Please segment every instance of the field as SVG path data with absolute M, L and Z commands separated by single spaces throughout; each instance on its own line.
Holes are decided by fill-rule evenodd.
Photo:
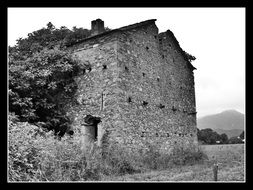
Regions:
M 245 180 L 244 167 L 244 144 L 233 144 L 229 145 L 202 145 L 201 148 L 205 153 L 208 157 L 208 159 L 201 163 L 196 165 L 192 165 L 176 167 L 170 169 L 158 171 L 152 171 L 144 173 L 129 175 L 110 177 L 105 177 L 101 180 L 106 181 L 167 181 L 175 181 L 200 182 L 206 181 L 210 182 L 213 181 L 213 166 L 215 163 L 218 164 L 218 181 L 231 182 L 242 182 Z
M 168 181 L 193 182 L 214 181 L 213 168 L 214 164 L 218 164 L 218 181 L 245 181 L 244 153 L 245 145 L 241 144 L 217 145 L 201 145 L 197 151 L 191 151 L 194 149 L 184 149 L 178 146 L 174 148 L 170 155 L 159 153 L 157 147 L 151 145 L 147 152 L 129 152 L 114 144 L 107 147 L 105 152 L 94 144 L 88 152 L 84 152 L 81 148 L 80 137 L 76 136 L 73 138 L 66 136 L 59 141 L 55 137 L 53 133 L 46 133 L 38 130 L 38 127 L 31 125 L 26 122 L 18 122 L 11 120 L 9 127 L 9 132 L 8 177 L 9 181 L 100 181 Z

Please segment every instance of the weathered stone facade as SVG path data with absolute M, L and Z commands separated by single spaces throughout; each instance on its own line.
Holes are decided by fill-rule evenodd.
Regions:
M 74 126 L 82 130 L 84 134 L 84 143 L 91 142 L 97 140 L 99 144 L 115 142 L 123 146 L 133 149 L 144 149 L 149 145 L 156 145 L 163 151 L 168 151 L 172 148 L 179 145 L 191 145 L 197 143 L 196 115 L 194 82 L 193 67 L 171 31 L 158 34 L 158 29 L 155 24 L 155 20 L 149 20 L 143 22 L 98 34 L 69 47 L 72 52 L 82 60 L 83 64 L 92 66 L 88 69 L 85 69 L 81 75 L 76 78 L 78 85 L 78 90 L 76 95 L 77 105 L 71 105 L 68 109 L 68 114 L 72 117 Z M 87 115 L 97 116 L 102 120 L 97 126 L 96 132 L 91 128 L 96 126 L 85 126 L 83 122 Z M 101 139 L 106 139 L 102 143 Z

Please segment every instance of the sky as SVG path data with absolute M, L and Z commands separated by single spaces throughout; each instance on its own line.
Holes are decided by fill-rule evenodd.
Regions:
M 91 21 L 99 18 L 103 20 L 106 27 L 114 29 L 146 20 L 151 19 L 157 19 L 156 24 L 160 32 L 164 32 L 168 29 L 172 31 L 179 42 L 182 49 L 196 57 L 196 60 L 191 63 L 198 69 L 194 70 L 196 101 L 197 117 L 200 117 L 211 114 L 215 114 L 230 109 L 234 109 L 245 114 L 245 8 L 8 8 L 8 45 L 13 46 L 18 38 L 26 38 L 27 34 L 46 26 L 49 21 L 57 28 L 65 26 L 71 30 L 73 26 L 91 29 Z

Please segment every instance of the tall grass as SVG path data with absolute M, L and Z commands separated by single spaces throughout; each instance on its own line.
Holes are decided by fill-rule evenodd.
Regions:
M 108 176 L 130 174 L 140 172 L 144 172 L 148 170 L 164 169 L 176 165 L 182 165 L 199 162 L 201 160 L 205 157 L 201 150 L 193 151 L 190 149 L 175 148 L 171 154 L 160 153 L 157 146 L 150 146 L 147 152 L 133 152 L 129 149 L 121 147 L 116 144 L 111 144 L 105 149 L 98 147 L 94 144 L 88 151 L 84 152 L 82 151 L 80 142 L 78 136 L 72 138 L 67 136 L 61 139 L 61 141 L 55 139 L 53 134 L 44 132 L 35 126 L 26 123 L 22 123 L 15 120 L 15 117 L 11 116 L 9 122 L 9 132 L 8 141 L 9 139 L 8 173 L 9 181 L 86 181 L 101 180 L 104 176 Z

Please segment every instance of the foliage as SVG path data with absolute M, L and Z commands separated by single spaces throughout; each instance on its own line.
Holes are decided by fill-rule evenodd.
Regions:
M 239 144 L 243 143 L 242 139 L 237 137 L 231 137 L 228 141 L 229 144 Z
M 218 141 L 219 143 L 220 144 L 227 144 L 228 142 L 228 136 L 224 133 L 220 135 L 216 132 L 209 128 L 207 128 L 205 129 L 200 130 L 198 128 L 197 131 L 198 140 L 204 144 L 217 144 Z
M 53 49 L 43 49 L 41 52 L 37 53 L 23 61 L 18 61 L 14 60 L 9 63 L 9 111 L 17 114 L 22 121 L 27 121 L 32 123 L 41 121 L 42 122 L 51 122 L 47 125 L 48 129 L 56 128 L 56 126 L 65 127 L 69 121 L 65 116 L 64 109 L 64 105 L 71 100 L 77 87 L 73 77 L 77 74 L 80 67 L 78 60 L 76 60 L 67 52 L 55 48 Z
M 8 167 L 9 173 L 9 181 L 38 181 L 39 159 L 39 148 L 36 144 L 36 136 L 40 133 L 44 133 L 39 128 L 30 124 L 26 122 L 20 122 L 15 114 L 9 114 L 9 131 L 8 135 L 9 153 Z
M 216 141 L 220 141 L 221 139 L 220 140 L 220 135 L 216 132 L 209 128 L 205 129 L 199 130 L 197 136 L 198 134 L 198 140 L 199 140 L 205 143 L 206 144 L 216 144 Z
M 188 53 L 184 51 L 183 52 L 183 53 L 186 58 L 189 62 L 196 60 L 196 57 L 195 57 Z
M 244 139 L 244 130 L 239 136 L 241 139 Z
M 13 47 L 9 47 L 9 52 L 14 59 L 26 59 L 26 58 L 31 56 L 35 53 L 39 52 L 45 48 L 45 47 L 49 49 L 54 48 L 54 47 L 59 45 L 60 49 L 64 49 L 66 46 L 78 41 L 81 39 L 86 38 L 90 36 L 90 30 L 81 28 L 73 27 L 72 30 L 71 30 L 64 26 L 60 27 L 60 29 L 55 28 L 55 27 L 50 21 L 45 29 L 43 26 L 43 28 L 28 34 L 28 37 L 23 39 L 24 38 L 19 38 L 17 41 L 17 45 Z
M 64 39 L 64 43 L 62 43 L 66 46 L 68 46 L 73 44 L 77 42 L 82 39 L 89 37 L 91 35 L 91 31 L 86 29 L 81 28 L 73 27 L 72 32 L 67 35 L 66 36 Z
M 227 144 L 228 142 L 228 136 L 224 133 L 220 135 L 221 144 Z
M 53 129 L 62 136 L 69 126 L 70 120 L 65 114 L 64 107 L 66 103 L 71 101 L 77 87 L 74 78 L 78 73 L 79 70 L 84 68 L 88 65 L 81 65 L 79 60 L 73 57 L 71 53 L 66 50 L 65 46 L 87 37 L 90 35 L 90 31 L 86 29 L 74 27 L 72 31 L 63 26 L 59 29 L 56 29 L 53 24 L 49 22 L 45 28 L 29 33 L 27 38 L 17 40 L 17 45 L 13 47 L 9 47 L 9 111 L 15 113 L 21 121 L 26 121 L 31 123 L 44 122 L 43 126 L 44 126 L 50 130 Z
M 91 31 L 87 29 L 74 27 L 71 30 L 63 26 L 58 29 L 50 22 L 43 28 L 28 34 L 28 37 L 23 39 L 21 38 L 17 40 L 17 44 L 13 47 L 9 47 L 9 111 L 15 113 L 21 121 L 26 121 L 31 123 L 44 122 L 40 124 L 50 130 L 54 129 L 58 135 L 62 136 L 69 127 L 70 119 L 66 116 L 64 108 L 67 102 L 71 101 L 77 87 L 74 77 L 78 74 L 79 70 L 91 67 L 85 64 L 81 64 L 80 61 L 73 57 L 71 53 L 67 51 L 67 45 L 68 46 L 90 36 L 91 35 Z M 110 30 L 108 27 L 106 30 Z
M 116 144 L 111 144 L 105 149 L 98 147 L 94 144 L 88 151 L 84 152 L 81 147 L 80 138 L 77 134 L 73 137 L 65 136 L 59 142 L 52 133 L 43 131 L 43 129 L 25 122 L 20 122 L 17 117 L 12 112 L 9 116 L 9 131 L 8 136 L 9 144 L 8 169 L 8 177 L 10 181 L 86 181 L 101 180 L 105 176 L 118 176 L 126 174 L 140 173 L 152 169 L 163 169 L 173 167 L 173 165 L 182 165 L 199 162 L 203 158 L 204 158 L 201 152 L 184 149 L 180 149 L 180 151 L 174 150 L 172 155 L 157 152 L 157 147 L 150 148 L 147 152 L 142 152 L 136 153 L 127 148 L 121 147 Z

